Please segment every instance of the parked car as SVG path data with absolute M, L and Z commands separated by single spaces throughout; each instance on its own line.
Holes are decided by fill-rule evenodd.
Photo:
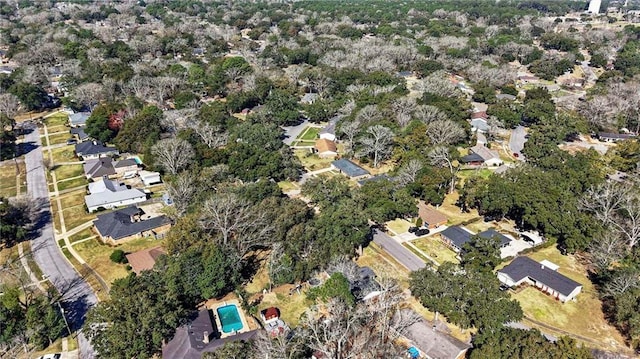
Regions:
M 519 154 L 514 152 L 513 155 L 516 159 L 517 158 L 519 157 Z
M 66 142 L 67 145 L 72 145 L 77 143 L 77 140 L 74 138 L 69 138 Z
M 504 291 L 510 289 L 508 288 L 510 287 L 505 284 L 500 284 L 499 289 L 499 290 Z
M 410 227 L 409 226 L 408 232 L 413 233 L 415 233 L 418 229 L 418 227 L 414 226 Z
M 424 236 L 430 233 L 429 229 L 425 228 L 420 228 L 416 230 L 415 233 L 416 236 Z

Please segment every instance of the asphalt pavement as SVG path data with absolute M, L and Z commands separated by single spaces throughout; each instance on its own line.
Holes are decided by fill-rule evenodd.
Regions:
M 377 229 L 374 229 L 374 234 L 373 241 L 397 260 L 401 264 L 411 271 L 416 271 L 425 267 L 426 267 L 425 262 L 416 255 L 406 248 L 396 240 Z
M 56 243 L 52 223 L 52 215 L 48 189 L 43 162 L 43 156 L 41 143 L 37 127 L 32 126 L 33 131 L 25 135 L 24 142 L 29 152 L 25 154 L 25 160 L 27 175 L 27 188 L 29 196 L 36 201 L 38 209 L 38 217 L 35 228 L 37 233 L 31 244 L 34 259 L 46 277 L 58 291 L 62 297 L 61 302 L 64 309 L 64 314 L 73 330 L 80 329 L 85 319 L 88 310 L 97 303 L 97 299 L 91 288 L 87 283 L 76 271 L 64 256 L 62 252 Z M 93 358 L 93 348 L 80 331 L 78 335 L 81 358 Z
M 524 137 L 526 136 L 525 127 L 519 126 L 512 130 L 509 142 L 509 148 L 512 153 L 518 154 L 517 159 L 524 161 L 524 156 L 521 152 L 527 139 Z

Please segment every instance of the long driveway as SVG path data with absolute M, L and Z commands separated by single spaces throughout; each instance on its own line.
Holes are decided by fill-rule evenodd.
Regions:
M 36 226 L 37 233 L 31 244 L 34 259 L 44 274 L 59 292 L 62 297 L 62 303 L 65 316 L 74 330 L 80 329 L 84 322 L 87 310 L 97 303 L 97 299 L 91 288 L 87 283 L 76 271 L 64 256 L 56 243 L 52 225 L 52 217 L 48 189 L 43 162 L 42 148 L 38 130 L 34 125 L 33 131 L 25 135 L 24 142 L 29 144 L 31 149 L 25 156 L 25 160 L 27 175 L 27 188 L 29 195 L 36 201 L 39 211 Z M 93 350 L 81 331 L 78 336 L 81 358 L 94 358 Z
M 525 135 L 526 137 L 525 127 L 519 126 L 512 130 L 509 142 L 509 147 L 511 152 L 518 154 L 518 159 L 524 162 L 524 157 L 521 152 L 524 147 L 526 140 Z
M 374 234 L 373 241 L 397 260 L 401 264 L 411 271 L 416 271 L 425 267 L 426 267 L 425 262 L 393 238 L 382 232 L 377 229 L 374 229 Z

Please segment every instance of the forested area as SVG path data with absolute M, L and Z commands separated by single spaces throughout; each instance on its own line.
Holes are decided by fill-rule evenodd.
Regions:
M 586 3 L 573 1 L 315 1 L 242 3 L 186 0 L 129 3 L 31 2 L 0 1 L 0 43 L 15 69 L 0 74 L 1 159 L 15 156 L 17 113 L 55 107 L 58 96 L 66 109 L 91 113 L 84 129 L 91 138 L 115 146 L 121 152 L 141 155 L 148 169 L 160 171 L 173 205 L 164 209 L 174 224 L 165 242 L 167 252 L 152 270 L 114 281 L 108 299 L 91 311 L 85 329 L 101 356 L 117 358 L 153 358 L 202 301 L 242 290 L 262 266 L 267 267 L 269 287 L 303 282 L 340 260 L 357 258 L 373 239 L 371 224 L 416 217 L 418 199 L 439 207 L 447 195 L 460 194 L 457 204 L 462 212 L 476 211 L 486 218 L 512 220 L 520 230 L 539 231 L 564 253 L 583 256 L 610 320 L 636 349 L 640 346 L 640 261 L 637 243 L 640 239 L 640 196 L 637 183 L 640 146 L 637 138 L 619 142 L 604 155 L 595 150 L 567 151 L 561 147 L 596 132 L 640 133 L 640 28 L 630 23 L 620 30 L 587 24 L 590 15 L 566 16 L 586 9 Z M 470 358 L 522 357 L 590 357 L 590 352 L 567 337 L 550 344 L 539 332 L 504 327 L 503 323 L 522 320 L 521 306 L 500 289 L 495 270 L 500 261 L 497 245 L 475 238 L 458 264 L 449 263 L 411 273 L 410 289 L 421 304 L 463 329 L 475 331 Z M 375 306 L 365 305 L 337 290 L 318 291 L 309 296 L 318 304 L 304 316 L 302 330 L 289 341 L 259 337 L 254 343 L 229 344 L 209 358 L 239 355 L 302 358 L 317 350 L 337 358 L 349 350 L 360 350 L 363 356 L 392 357 L 403 354 L 385 328 L 406 329 L 410 321 L 396 321 L 395 314 L 405 307 L 399 283 L 387 283 L 388 295 Z M 284 143 L 286 128 L 307 121 L 318 125 L 334 119 L 341 155 L 386 176 L 357 185 L 342 176 L 310 176 L 292 147 Z M 13 323 L 0 337 L 0 345 L 11 346 L 31 338 L 41 347 L 60 336 L 64 329 L 44 296 L 27 304 L 9 287 L 2 298 L 1 322 Z M 528 128 L 521 162 L 508 150 L 498 158 L 511 164 L 503 173 L 463 175 L 462 159 L 480 138 L 468 119 L 475 112 L 486 112 L 487 131 L 483 134 L 493 151 L 505 146 L 504 134 L 521 125 Z M 586 65 L 598 76 L 584 94 L 559 101 L 560 91 L 522 83 L 523 73 L 548 85 Z M 1 243 L 8 247 L 28 238 L 29 212 L 1 199 Z M 300 198 L 290 198 L 278 184 L 300 183 Z M 47 314 L 39 336 L 32 315 L 36 309 Z M 608 180 L 615 171 L 626 172 L 626 183 Z M 318 97 L 308 104 L 299 100 L 307 93 Z M 346 333 L 344 338 L 328 335 L 332 330 Z M 476 111 L 477 103 L 487 104 L 486 111 Z M 323 316 L 337 319 L 329 327 Z M 333 278 L 339 290 L 346 283 Z

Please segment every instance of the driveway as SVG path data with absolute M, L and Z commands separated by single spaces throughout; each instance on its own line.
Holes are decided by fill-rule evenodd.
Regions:
M 376 229 L 375 228 L 374 233 L 373 241 L 393 257 L 401 264 L 411 271 L 416 271 L 425 267 L 426 267 L 425 262 L 393 238 L 382 232 Z
M 290 146 L 309 124 L 308 120 L 304 120 L 303 122 L 298 125 L 294 126 L 282 127 L 285 131 L 285 139 L 283 139 L 283 141 L 286 145 Z
M 87 311 L 98 302 L 91 288 L 66 259 L 56 243 L 51 220 L 52 216 L 48 190 L 43 163 L 42 149 L 38 129 L 34 127 L 32 132 L 25 136 L 25 141 L 36 147 L 25 155 L 25 160 L 27 175 L 27 189 L 30 196 L 36 202 L 39 212 L 35 228 L 37 232 L 36 237 L 30 241 L 34 259 L 44 274 L 59 292 L 62 297 L 62 304 L 65 316 L 73 330 L 80 329 L 85 319 Z M 80 331 L 78 337 L 81 354 L 83 358 L 93 358 L 93 351 L 91 346 Z
M 521 152 L 527 139 L 524 137 L 526 136 L 525 127 L 519 126 L 512 130 L 509 142 L 509 148 L 512 153 L 518 154 L 518 160 L 525 161 L 523 154 Z

